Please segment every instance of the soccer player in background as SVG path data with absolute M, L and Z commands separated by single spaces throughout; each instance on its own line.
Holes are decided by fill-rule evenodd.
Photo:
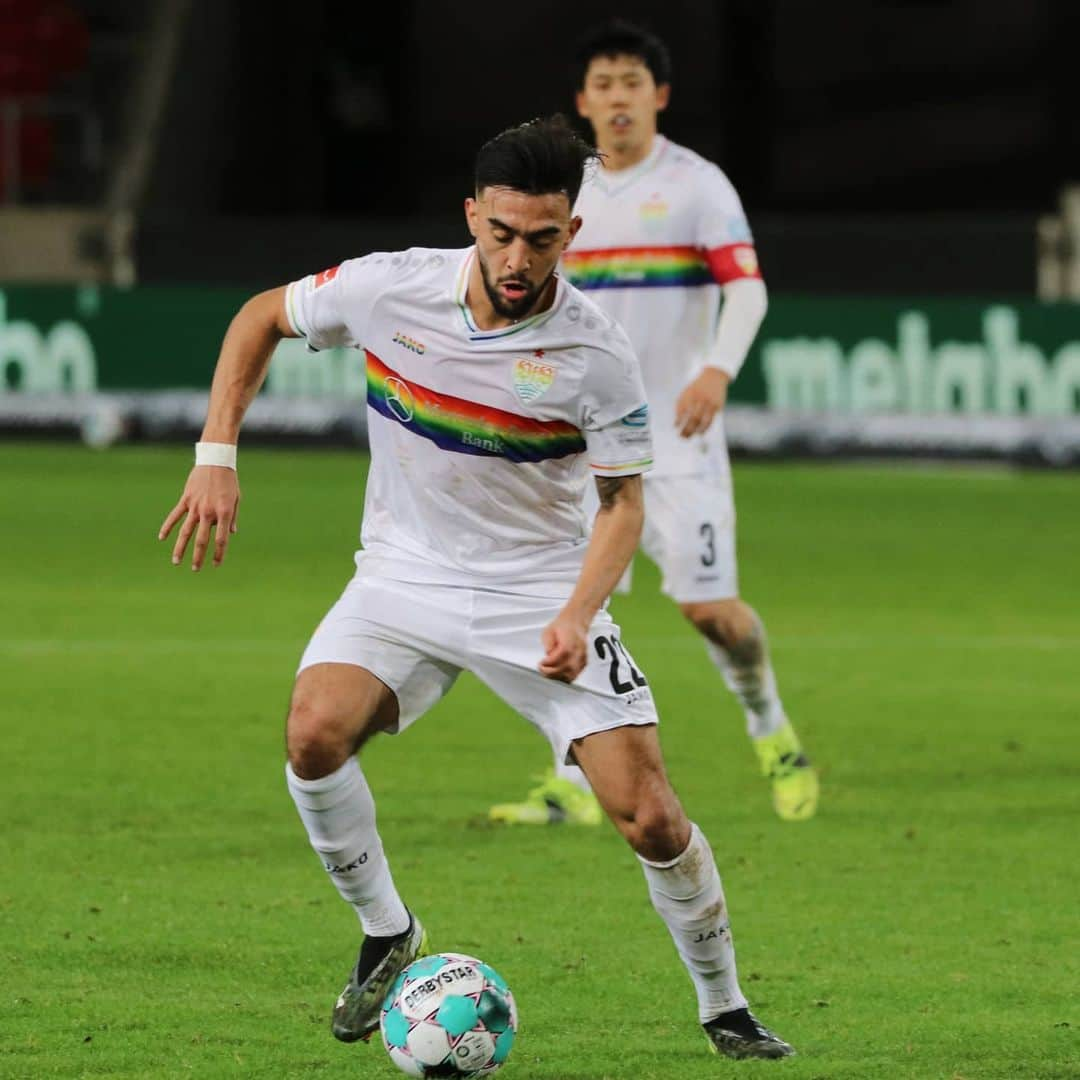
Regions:
M 816 812 L 819 781 L 785 712 L 769 656 L 764 626 L 756 611 L 738 596 L 733 491 L 722 417 L 728 386 L 738 373 L 767 309 L 767 298 L 750 231 L 737 193 L 720 168 L 658 134 L 657 119 L 670 100 L 670 61 L 665 45 L 651 33 L 617 19 L 590 32 L 579 44 L 577 108 L 592 126 L 603 164 L 584 185 L 575 208 L 584 224 L 562 261 L 566 276 L 626 331 L 641 362 L 655 447 L 655 467 L 644 480 L 645 518 L 642 547 L 662 571 L 662 588 L 705 640 L 708 655 L 740 703 L 762 773 L 770 781 L 774 808 L 784 821 L 804 821 Z M 581 770 L 563 761 L 556 745 L 554 768 L 523 802 L 492 806 L 491 818 L 513 824 L 600 823 L 600 809 Z
M 233 319 L 218 359 L 205 427 L 183 495 L 161 526 L 162 539 L 182 520 L 172 559 L 178 564 L 193 536 L 193 568 L 201 567 L 214 529 L 214 563 L 223 559 L 237 506 L 236 448 L 242 417 L 264 378 L 274 347 L 282 337 L 304 336 L 312 349 L 353 345 L 366 351 L 371 462 L 355 576 L 315 631 L 302 657 L 287 720 L 287 785 L 314 849 L 343 899 L 355 908 L 365 934 L 358 960 L 333 1011 L 332 1031 L 343 1042 L 366 1038 L 378 1027 L 380 1003 L 399 972 L 427 947 L 424 930 L 395 887 L 376 827 L 375 803 L 355 753 L 375 732 L 400 732 L 447 693 L 461 669 L 471 670 L 582 768 L 603 807 L 640 859 L 649 891 L 697 991 L 700 1019 L 713 1048 L 732 1057 L 783 1058 L 792 1048 L 754 1020 L 738 984 L 725 900 L 711 849 L 700 829 L 688 820 L 664 773 L 651 692 L 603 606 L 638 544 L 643 517 L 641 475 L 652 463 L 645 394 L 633 349 L 617 324 L 556 273 L 559 259 L 582 223 L 571 211 L 593 150 L 557 119 L 512 128 L 485 144 L 476 159 L 475 196 L 465 201 L 474 246 L 460 250 L 417 249 L 369 255 L 252 298 Z M 580 495 L 588 472 L 595 478 L 599 505 L 590 537 Z

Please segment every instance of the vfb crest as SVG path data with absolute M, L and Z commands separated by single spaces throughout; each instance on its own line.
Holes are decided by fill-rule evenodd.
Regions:
M 516 361 L 513 370 L 513 386 L 518 398 L 527 404 L 546 392 L 554 382 L 556 370 L 553 366 L 543 361 L 543 349 L 537 349 L 532 358 L 521 358 Z

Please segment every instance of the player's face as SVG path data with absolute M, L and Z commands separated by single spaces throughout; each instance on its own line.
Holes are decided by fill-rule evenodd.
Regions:
M 544 298 L 560 257 L 580 227 L 581 219 L 572 216 L 568 196 L 562 193 L 532 195 L 504 187 L 491 186 L 483 189 L 477 196 L 466 200 L 465 209 L 470 232 L 476 240 L 477 260 L 484 292 L 496 314 L 501 318 L 518 320 L 532 313 Z
M 657 129 L 657 114 L 667 108 L 671 88 L 666 84 L 657 86 L 649 69 L 639 56 L 620 55 L 614 57 L 598 56 L 591 61 L 586 72 L 583 88 L 575 95 L 579 114 L 589 120 L 594 130 L 597 144 L 602 151 L 622 154 L 650 146 Z

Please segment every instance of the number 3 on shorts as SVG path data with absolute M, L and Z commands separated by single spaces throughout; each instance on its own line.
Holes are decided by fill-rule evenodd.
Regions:
M 597 636 L 594 641 L 594 647 L 599 658 L 610 661 L 609 677 L 613 691 L 617 694 L 625 694 L 647 685 L 647 681 L 643 674 L 636 668 L 630 655 L 615 634 Z M 630 681 L 624 680 L 622 668 L 625 664 Z
M 715 532 L 713 525 L 709 523 L 704 523 L 700 526 L 699 533 L 704 543 L 704 549 L 700 557 L 701 563 L 704 567 L 712 567 L 716 561 Z

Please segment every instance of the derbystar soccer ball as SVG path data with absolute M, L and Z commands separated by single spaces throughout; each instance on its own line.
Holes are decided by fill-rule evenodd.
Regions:
M 417 959 L 399 975 L 383 1003 L 380 1020 L 383 1042 L 394 1064 L 411 1077 L 477 1077 L 493 1073 L 507 1060 L 518 1024 L 516 1005 L 505 980 L 488 964 L 463 954 L 443 953 Z

